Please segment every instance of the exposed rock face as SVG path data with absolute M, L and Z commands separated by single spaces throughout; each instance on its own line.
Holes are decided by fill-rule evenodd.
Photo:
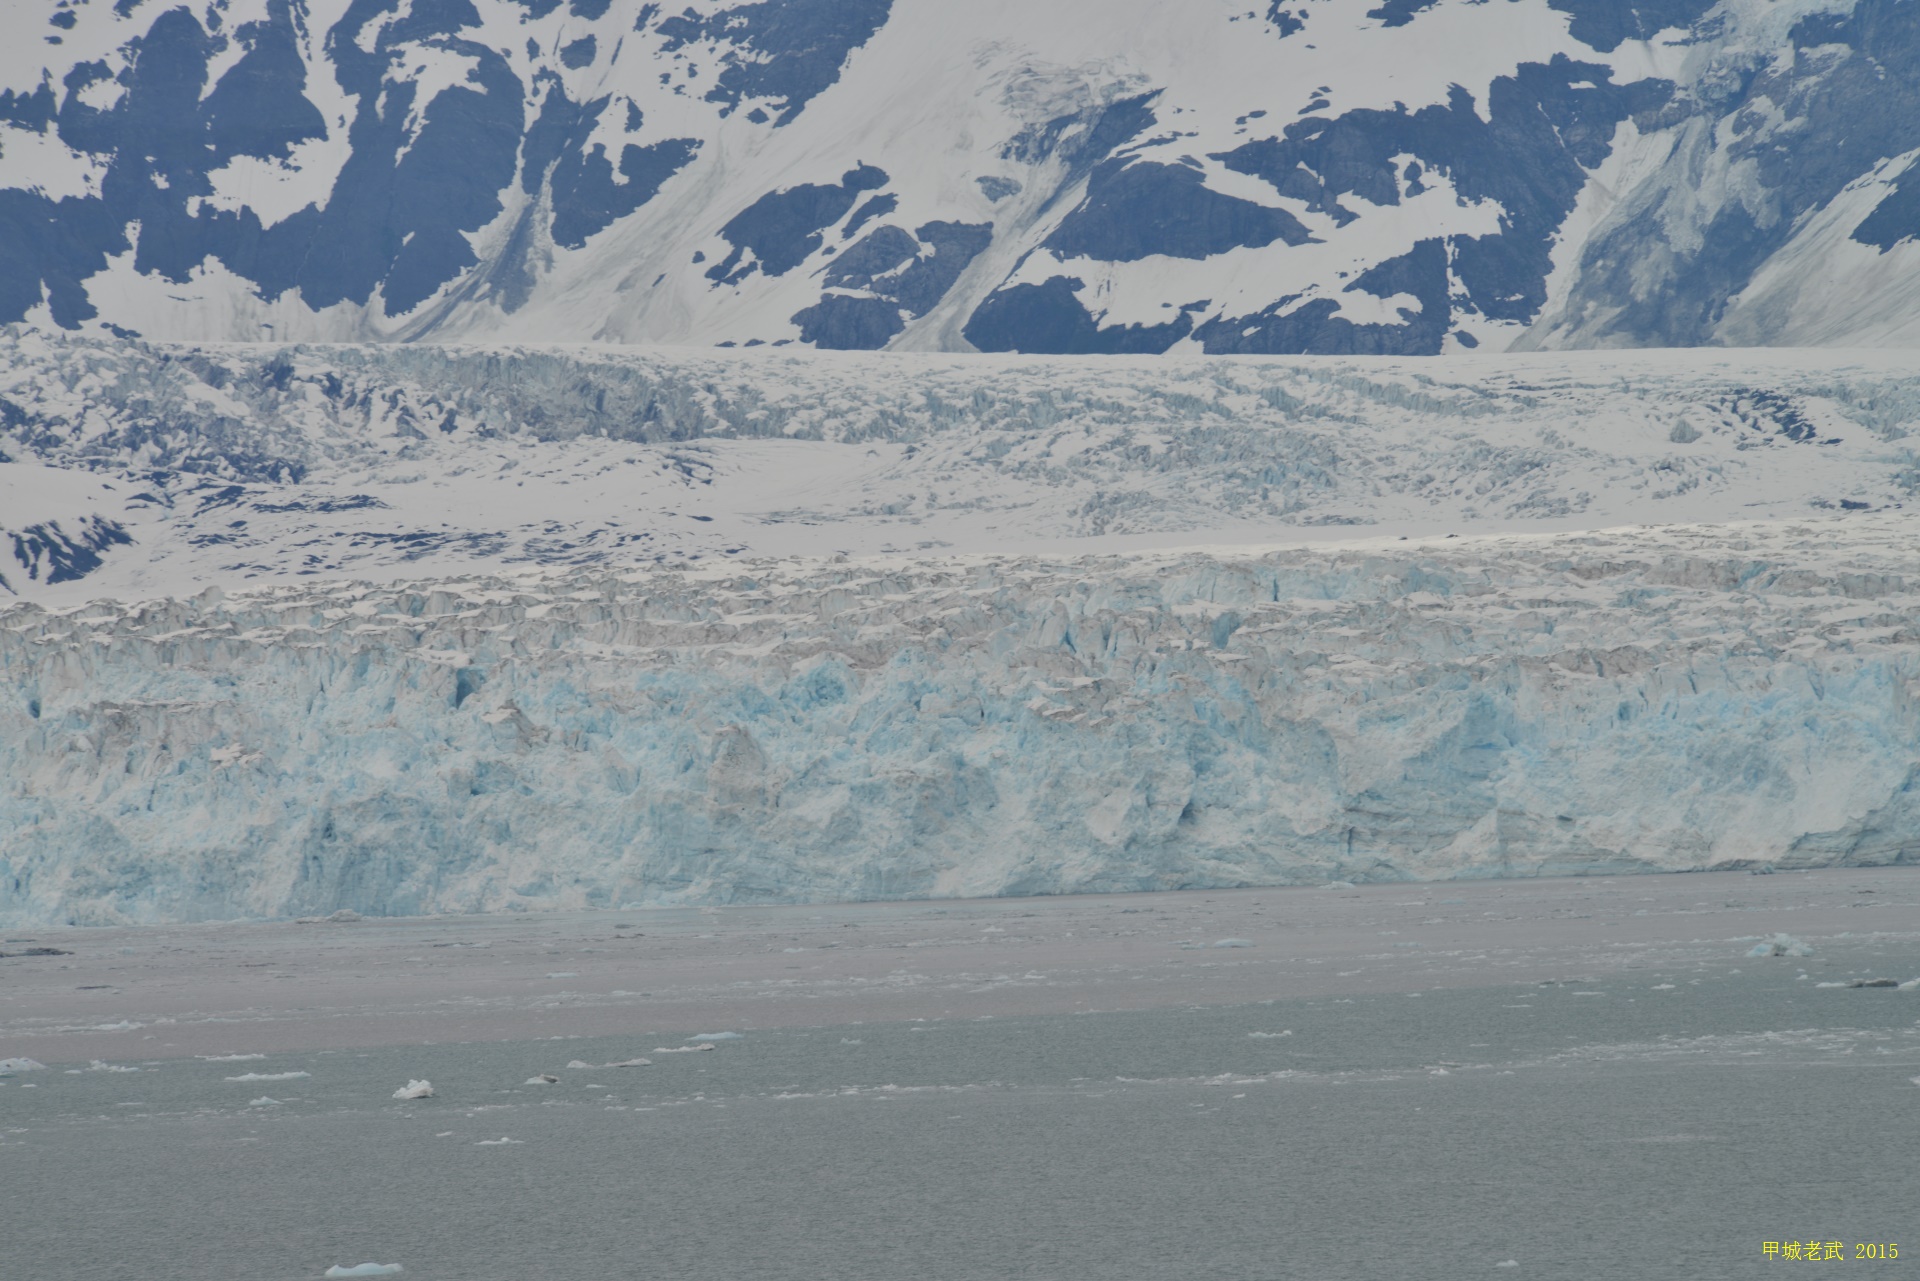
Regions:
M 17 603 L 0 617 L 0 922 L 163 920 L 355 910 L 378 914 L 604 904 L 882 898 L 1690 868 L 1903 862 L 1920 856 L 1920 651 L 1911 517 L 1784 525 L 1405 543 L 1290 553 L 733 564 L 704 571 L 565 571 L 387 587 L 320 585 L 58 611 Z

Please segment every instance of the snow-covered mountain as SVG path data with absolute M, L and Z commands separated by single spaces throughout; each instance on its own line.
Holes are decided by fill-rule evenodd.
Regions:
M 0 23 L 0 321 L 188 340 L 617 342 L 1045 352 L 1366 353 L 1705 344 L 1907 346 L 1920 339 L 1920 24 L 1910 0 L 646 0 L 15 0 Z

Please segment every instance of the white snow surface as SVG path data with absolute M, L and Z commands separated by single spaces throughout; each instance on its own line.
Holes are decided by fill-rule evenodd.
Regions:
M 1899 507 L 1920 487 L 1909 425 L 1920 420 L 1920 366 L 1906 354 L 1707 350 L 1416 359 L 1298 358 L 1071 358 L 573 348 L 172 346 L 24 335 L 0 336 L 0 452 L 0 590 L 55 604 L 327 577 L 420 578 L 530 565 L 665 564 L 733 557 L 891 553 L 1063 554 L 1345 538 L 1784 518 Z

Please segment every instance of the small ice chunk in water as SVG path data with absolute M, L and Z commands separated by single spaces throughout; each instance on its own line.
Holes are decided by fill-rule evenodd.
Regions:
M 650 1060 L 643 1058 L 635 1058 L 627 1060 L 595 1065 L 576 1059 L 567 1064 L 568 1070 L 586 1070 L 622 1068 L 645 1066 L 650 1066 Z
M 235 1076 L 226 1077 L 225 1081 L 232 1082 L 278 1081 L 309 1078 L 310 1074 L 304 1071 L 290 1071 L 288 1072 L 263 1074 L 251 1072 Z
M 1519 1265 L 1517 1260 L 1508 1259 L 1495 1264 L 1494 1267 L 1503 1269 L 1508 1268 L 1517 1268 Z
M 385 1264 L 368 1262 L 349 1267 L 338 1265 L 331 1267 L 322 1275 L 326 1278 L 358 1278 L 396 1275 L 405 1271 L 399 1263 Z
M 549 1074 L 540 1074 L 525 1080 L 524 1085 L 549 1085 L 558 1083 L 559 1077 Z
M 97 1072 L 115 1072 L 119 1073 L 138 1072 L 139 1068 L 134 1066 L 118 1065 L 110 1064 L 100 1060 L 92 1060 L 87 1070 Z
M 1758 944 L 1745 954 L 1749 957 L 1785 956 L 1802 957 L 1814 955 L 1813 947 L 1787 933 L 1777 933 L 1770 939 Z
M 1249 1038 L 1256 1039 L 1275 1039 L 1292 1036 L 1294 1032 L 1290 1029 L 1275 1032 L 1259 1031 L 1253 1031 L 1248 1033 Z
M 724 1040 L 743 1039 L 740 1033 L 728 1031 L 712 1033 L 700 1033 L 686 1039 L 690 1042 L 715 1042 Z
M 40 1071 L 47 1070 L 45 1065 L 29 1058 L 21 1057 L 0 1059 L 0 1076 L 6 1076 L 28 1071 Z
M 715 1049 L 714 1044 L 707 1042 L 685 1045 L 678 1047 L 656 1047 L 651 1053 L 660 1054 L 673 1054 L 690 1052 L 711 1051 Z
M 1234 948 L 1250 948 L 1255 945 L 1250 939 L 1230 937 L 1217 940 L 1212 946 L 1217 949 Z
M 417 1100 L 433 1097 L 435 1093 L 434 1088 L 429 1081 L 422 1079 L 418 1080 L 410 1079 L 408 1083 L 403 1087 L 394 1091 L 392 1098 L 403 1100 Z
M 525 1141 L 515 1140 L 504 1136 L 497 1140 L 484 1140 L 476 1142 L 475 1146 L 521 1145 Z
M 580 977 L 579 972 L 567 971 L 561 971 L 559 972 L 548 972 L 545 976 L 549 979 L 555 979 L 576 978 Z
M 198 1056 L 203 1062 L 237 1062 L 266 1060 L 267 1055 L 258 1053 L 238 1053 L 236 1054 L 209 1056 Z
M 280 1106 L 281 1102 L 270 1097 L 263 1096 L 255 1099 L 250 1102 L 248 1106 L 253 1107 Z

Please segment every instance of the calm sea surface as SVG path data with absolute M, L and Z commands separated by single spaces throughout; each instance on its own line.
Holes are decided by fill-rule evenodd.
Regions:
M 1920 992 L 1818 989 L 1784 959 L 1715 975 L 1636 973 L 1630 979 L 1142 1012 L 750 1031 L 707 1052 L 654 1054 L 680 1039 L 607 1037 L 287 1054 L 243 1062 L 125 1062 L 120 1072 L 67 1063 L 0 1082 L 0 1280 L 14 1281 L 307 1281 L 334 1265 L 398 1262 L 408 1281 L 603 1281 L 614 1278 L 804 1281 L 1128 1281 L 1155 1278 L 1751 1278 L 1807 1274 L 1810 1264 L 1765 1260 L 1763 1241 L 1900 1242 L 1899 1261 L 1819 1264 L 1836 1276 L 1920 1277 Z M 413 1078 L 431 1079 L 436 1097 L 407 1103 L 390 1095 Z M 653 1066 L 579 1068 L 638 1056 Z

